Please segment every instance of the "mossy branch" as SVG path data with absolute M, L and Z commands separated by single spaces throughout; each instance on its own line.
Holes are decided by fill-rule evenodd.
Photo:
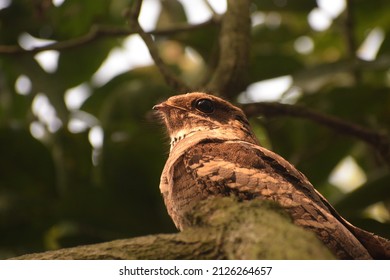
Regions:
M 257 200 L 245 202 L 238 202 L 233 198 L 213 198 L 202 202 L 188 215 L 192 222 L 193 226 L 182 232 L 174 234 L 160 234 L 108 242 L 99 244 L 83 246 L 20 256 L 15 259 L 119 259 L 123 260 L 132 259 L 204 259 L 208 260 L 217 259 L 329 259 L 334 258 L 326 247 L 316 238 L 314 234 L 294 225 L 288 215 L 273 202 Z

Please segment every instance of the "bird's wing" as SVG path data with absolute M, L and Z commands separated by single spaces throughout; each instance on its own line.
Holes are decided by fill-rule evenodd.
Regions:
M 192 181 L 196 182 L 196 187 L 209 195 L 222 196 L 232 194 L 244 200 L 256 198 L 272 200 L 277 202 L 290 213 L 295 224 L 302 226 L 315 232 L 320 239 L 337 255 L 341 258 L 370 258 L 368 252 L 345 225 L 331 206 L 313 187 L 304 175 L 280 156 L 262 147 L 242 141 L 220 141 L 210 139 L 199 143 L 186 150 L 183 155 L 184 171 L 191 176 Z
M 274 200 L 278 197 L 283 197 L 286 203 L 280 203 L 285 207 L 292 206 L 303 199 L 311 202 L 315 202 L 320 207 L 329 212 L 329 210 L 306 177 L 288 162 L 278 155 L 262 147 L 249 143 L 241 141 L 219 141 L 211 140 L 199 143 L 186 151 L 183 157 L 184 163 L 187 173 L 192 174 L 194 179 L 201 183 L 218 188 L 217 192 L 234 192 L 247 193 L 248 196 L 260 196 L 264 198 L 270 198 Z

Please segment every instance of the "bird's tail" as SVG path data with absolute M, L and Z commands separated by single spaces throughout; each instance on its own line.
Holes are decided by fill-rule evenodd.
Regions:
M 330 212 L 350 231 L 360 242 L 367 250 L 373 259 L 390 259 L 390 240 L 387 239 L 362 229 L 353 225 L 342 217 L 326 199 L 317 191 L 316 191 L 325 205 L 326 205 Z
M 347 222 L 345 225 L 356 237 L 367 250 L 374 259 L 390 259 L 390 240 L 387 239 L 369 232 L 359 228 Z

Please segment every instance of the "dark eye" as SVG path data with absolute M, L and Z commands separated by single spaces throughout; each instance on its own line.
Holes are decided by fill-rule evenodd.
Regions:
M 212 101 L 208 99 L 198 99 L 195 104 L 195 108 L 204 113 L 209 114 L 213 112 L 214 112 L 214 105 Z

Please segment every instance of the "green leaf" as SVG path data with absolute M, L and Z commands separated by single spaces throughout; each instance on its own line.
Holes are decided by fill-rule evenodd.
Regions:
M 58 62 L 58 67 L 53 78 L 60 82 L 63 88 L 66 89 L 74 87 L 84 82 L 89 80 L 92 76 L 99 68 L 107 57 L 109 53 L 116 44 L 116 41 L 101 40 L 90 44 L 71 49 L 61 52 Z M 93 55 L 90 55 L 92 51 Z
M 81 1 L 75 0 L 67 0 L 59 7 L 53 7 L 48 15 L 53 29 L 53 33 L 52 37 L 57 40 L 62 40 L 72 38 L 83 35 L 89 31 L 94 24 L 102 23 L 109 16 L 110 8 L 110 0 L 101 0 L 97 1 L 91 0 L 85 0 Z

